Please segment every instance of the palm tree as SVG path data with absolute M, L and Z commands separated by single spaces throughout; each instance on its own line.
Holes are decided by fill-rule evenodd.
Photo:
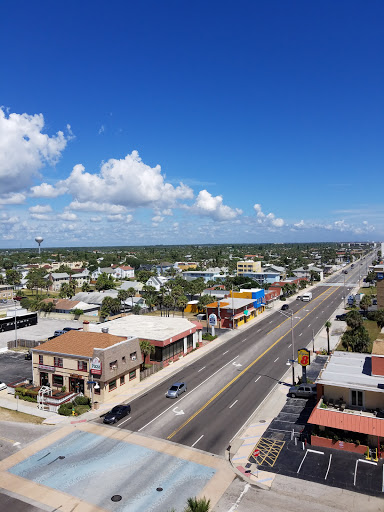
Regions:
M 204 497 L 198 500 L 195 496 L 194 498 L 188 498 L 187 503 L 187 507 L 185 508 L 185 512 L 209 512 L 210 508 L 210 499 L 206 500 L 206 498 Z
M 128 292 L 128 290 L 124 290 L 122 289 L 118 291 L 118 295 L 117 297 L 120 302 L 120 303 L 124 303 L 124 313 L 125 311 L 125 302 L 127 299 L 129 295 Z
M 82 287 L 82 291 L 85 292 L 89 292 L 91 289 L 90 285 L 87 281 L 83 283 Z
M 129 287 L 127 290 L 127 297 L 131 298 L 132 302 L 132 311 L 134 306 L 133 303 L 133 297 L 135 297 L 136 293 L 136 292 L 134 287 Z
M 330 345 L 329 330 L 331 326 L 332 325 L 330 321 L 326 321 L 325 326 L 327 334 L 327 340 L 328 348 L 327 352 L 329 356 L 330 353 Z
M 152 345 L 150 341 L 145 340 L 141 340 L 143 341 L 140 341 L 140 349 L 143 355 L 143 363 L 142 370 L 146 369 L 145 368 L 145 362 L 146 356 L 147 356 L 154 353 L 155 352 L 155 348 L 154 345 Z
M 184 310 L 188 302 L 188 300 L 186 296 L 184 295 L 182 295 L 178 297 L 177 302 L 177 307 L 181 309 L 182 311 L 182 316 L 184 319 Z
M 360 306 L 363 311 L 364 309 L 365 316 L 366 316 L 368 308 L 371 306 L 372 302 L 372 300 L 370 296 L 366 295 L 364 295 L 360 301 Z

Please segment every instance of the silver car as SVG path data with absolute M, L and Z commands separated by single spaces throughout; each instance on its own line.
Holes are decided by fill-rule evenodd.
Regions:
M 317 392 L 315 384 L 303 384 L 299 385 L 290 387 L 289 391 L 289 395 L 293 398 L 297 397 L 304 398 L 309 398 L 313 396 L 316 396 Z
M 187 386 L 185 382 L 177 382 L 179 383 L 174 383 L 168 390 L 166 394 L 166 397 L 171 398 L 176 398 L 182 393 L 187 391 Z

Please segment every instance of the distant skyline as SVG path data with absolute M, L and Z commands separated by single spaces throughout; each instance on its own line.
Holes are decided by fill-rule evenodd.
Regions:
M 35 4 L 22 0 L 1 5 L 0 42 L 3 49 L 0 88 L 0 248 L 36 247 L 35 236 L 43 236 L 45 247 L 230 243 L 261 243 L 384 240 L 384 203 L 380 193 L 383 174 L 384 4 L 380 1 L 303 1 L 176 2 L 93 1 L 54 3 L 43 0 Z

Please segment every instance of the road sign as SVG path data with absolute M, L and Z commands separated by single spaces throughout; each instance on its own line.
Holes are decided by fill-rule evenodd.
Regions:
M 259 449 L 255 449 L 253 452 L 253 456 L 256 457 L 258 457 L 260 453 L 260 450 Z
M 298 351 L 298 363 L 302 366 L 308 366 L 310 363 L 310 353 L 307 349 L 303 348 L 299 350 Z
M 215 325 L 216 327 L 217 321 L 217 316 L 213 313 L 209 315 L 209 325 L 214 327 Z

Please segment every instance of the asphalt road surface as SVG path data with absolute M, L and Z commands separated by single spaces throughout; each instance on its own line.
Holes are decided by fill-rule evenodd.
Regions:
M 348 268 L 348 274 L 339 273 L 312 290 L 313 298 L 311 302 L 293 301 L 286 312 L 276 311 L 245 331 L 239 332 L 235 337 L 220 345 L 203 358 L 185 367 L 166 381 L 131 402 L 132 414 L 121 420 L 115 426 L 169 440 L 219 455 L 223 455 L 229 442 L 287 371 L 287 360 L 297 357 L 297 350 L 307 346 L 328 319 L 332 319 L 335 310 L 342 305 L 345 298 L 358 283 L 361 270 L 367 266 L 356 263 L 354 269 Z M 186 381 L 189 390 L 176 400 L 167 399 L 164 394 L 173 382 Z

